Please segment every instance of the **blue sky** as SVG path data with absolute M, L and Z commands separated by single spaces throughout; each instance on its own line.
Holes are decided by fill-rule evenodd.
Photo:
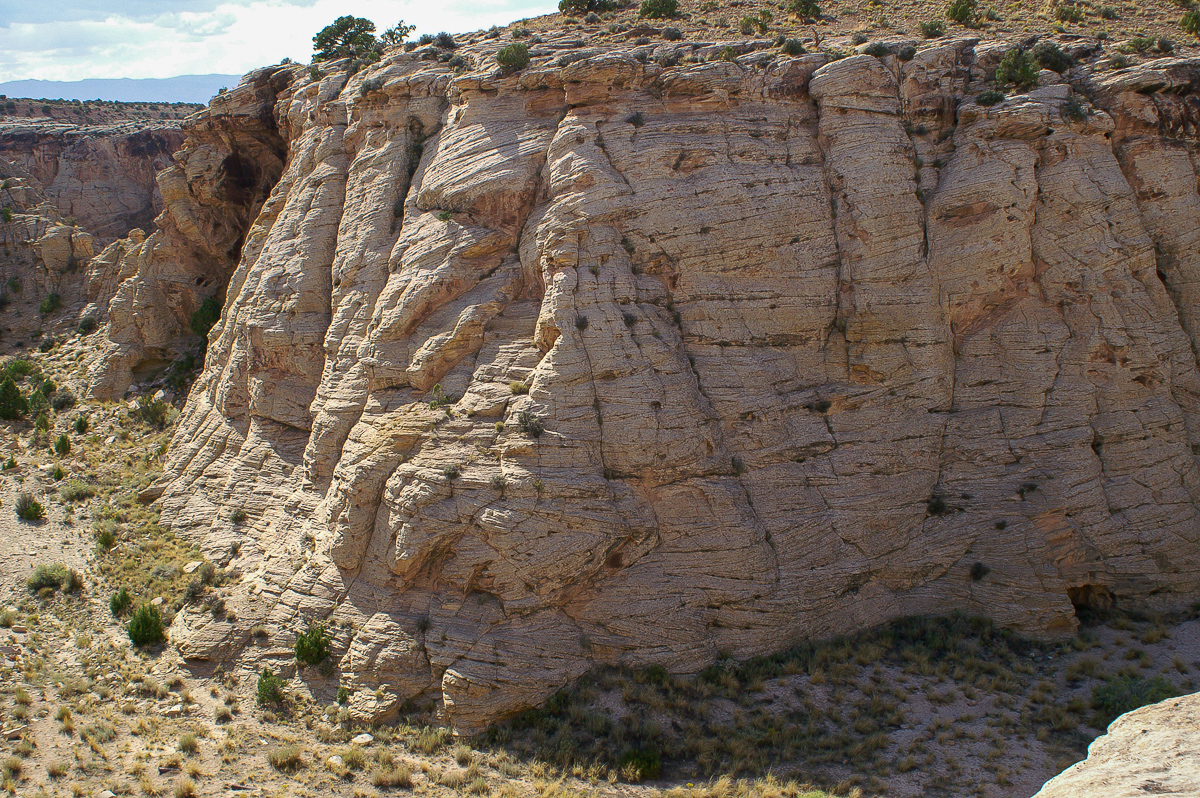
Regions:
M 417 26 L 417 33 L 464 32 L 551 12 L 558 6 L 550 0 L 452 0 L 434 3 L 427 0 L 156 0 L 50 0 L 0 0 L 0 81 L 23 79 L 68 80 L 127 77 L 142 78 L 214 73 L 237 74 L 290 57 L 307 63 L 313 34 L 341 14 L 369 17 L 381 31 L 401 20 Z

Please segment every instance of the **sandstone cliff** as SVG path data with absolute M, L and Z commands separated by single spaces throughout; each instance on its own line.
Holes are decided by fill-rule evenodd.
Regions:
M 1171 699 L 1127 713 L 1111 724 L 1106 735 L 1097 738 L 1089 748 L 1088 758 L 1047 782 L 1033 798 L 1139 798 L 1148 794 L 1159 794 L 1187 796 L 1200 794 L 1200 775 L 1195 764 L 1195 752 L 1200 744 L 1200 697 L 1194 695 Z
M 315 80 L 300 66 L 254 74 L 191 128 L 181 165 L 165 176 L 190 190 L 166 197 L 165 228 L 142 244 L 113 303 L 110 352 L 93 370 L 99 393 L 120 391 L 135 366 L 170 336 L 141 322 L 177 273 L 214 280 L 236 260 L 201 378 L 189 397 L 159 494 L 166 520 L 202 541 L 208 558 L 240 568 L 236 620 L 182 612 L 171 635 L 187 658 L 286 657 L 293 634 L 314 619 L 331 625 L 339 668 L 357 714 L 378 717 L 417 695 L 435 696 L 461 731 L 538 701 L 597 662 L 654 663 L 685 671 L 909 614 L 967 610 L 1035 635 L 1072 631 L 1075 604 L 1179 605 L 1200 585 L 1196 286 L 1200 277 L 1196 144 L 1200 59 L 1163 59 L 1116 72 L 1090 63 L 989 108 L 975 102 L 1008 45 L 961 40 L 921 49 L 912 59 L 783 55 L 752 42 L 735 61 L 711 60 L 725 44 L 665 43 L 577 53 L 561 42 L 534 48 L 531 66 L 507 77 L 494 67 L 499 41 L 481 38 L 459 52 L 468 67 L 457 71 L 432 47 L 396 54 L 353 76 L 339 63 Z M 220 200 L 221 168 L 250 141 L 256 176 L 234 202 Z M 270 625 L 276 649 L 245 650 L 256 623 Z M 177 333 L 195 296 L 169 314 Z
M 237 91 L 214 97 L 210 108 L 187 121 L 188 137 L 171 166 L 156 175 L 165 209 L 155 222 L 159 230 L 147 239 L 140 235 L 114 242 L 93 261 L 88 277 L 89 306 L 83 313 L 107 325 L 105 346 L 94 360 L 89 393 L 94 398 L 119 398 L 133 381 L 135 372 L 158 370 L 197 340 L 188 327 L 192 316 L 210 296 L 224 299 L 224 291 L 246 243 L 247 232 L 282 171 L 286 152 L 274 118 L 276 82 L 287 79 L 264 72 L 250 76 Z
M 123 237 L 133 228 L 149 229 L 163 205 L 154 176 L 171 163 L 171 154 L 181 146 L 185 137 L 178 123 L 145 121 L 95 125 L 36 119 L 27 120 L 11 117 L 0 120 L 0 159 L 9 161 L 35 181 L 38 190 L 57 208 L 62 217 L 70 217 L 104 244 Z

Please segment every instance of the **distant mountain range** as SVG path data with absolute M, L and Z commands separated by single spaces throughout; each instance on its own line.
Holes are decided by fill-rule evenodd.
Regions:
M 88 79 L 70 82 L 35 80 L 22 80 L 0 83 L 0 93 L 13 97 L 43 99 L 88 100 L 98 99 L 127 102 L 182 102 L 206 104 L 223 87 L 232 88 L 239 82 L 241 75 L 210 74 L 206 75 L 186 75 L 161 79 Z

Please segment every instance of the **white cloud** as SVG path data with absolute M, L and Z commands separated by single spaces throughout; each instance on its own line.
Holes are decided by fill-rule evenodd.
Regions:
M 136 78 L 167 77 L 183 74 L 240 73 L 290 57 L 305 63 L 312 54 L 311 36 L 344 13 L 370 18 L 381 31 L 401 20 L 416 25 L 418 33 L 466 32 L 554 11 L 558 3 L 546 0 L 455 0 L 441 5 L 419 0 L 303 0 L 235 0 L 204 10 L 170 12 L 136 18 L 113 12 L 104 17 L 11 23 L 0 28 L 0 81 L 24 79 L 67 80 L 126 77 Z

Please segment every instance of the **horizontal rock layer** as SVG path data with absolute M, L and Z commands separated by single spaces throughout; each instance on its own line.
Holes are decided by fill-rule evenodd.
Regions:
M 246 232 L 201 377 L 188 400 L 161 490 L 165 520 L 202 540 L 208 557 L 243 570 L 236 622 L 183 612 L 171 634 L 186 657 L 227 659 L 245 650 L 251 626 L 268 622 L 282 646 L 308 621 L 326 619 L 355 712 L 376 717 L 419 694 L 438 698 L 449 721 L 465 732 L 540 700 L 597 662 L 656 663 L 682 672 L 907 615 L 962 610 L 1038 636 L 1070 633 L 1076 604 L 1179 605 L 1200 586 L 1197 370 L 1197 60 L 1164 60 L 1121 72 L 1043 73 L 1039 88 L 987 108 L 973 101 L 1004 49 L 961 41 L 922 50 L 910 61 L 859 55 L 828 63 L 823 55 L 662 66 L 618 50 L 559 66 L 541 60 L 511 77 L 489 70 L 496 41 L 466 49 L 477 69 L 457 75 L 418 49 L 351 76 L 336 63 L 315 80 L 299 66 L 261 74 L 229 94 L 233 103 L 267 83 L 287 161 Z
M 9 161 L 36 181 L 38 190 L 57 207 L 62 216 L 71 218 L 105 244 L 123 237 L 132 229 L 149 227 L 163 206 L 154 176 L 171 164 L 171 156 L 183 143 L 185 136 L 178 123 L 151 122 L 104 125 L 75 125 L 47 120 L 25 120 L 9 118 L 0 123 L 0 159 Z

